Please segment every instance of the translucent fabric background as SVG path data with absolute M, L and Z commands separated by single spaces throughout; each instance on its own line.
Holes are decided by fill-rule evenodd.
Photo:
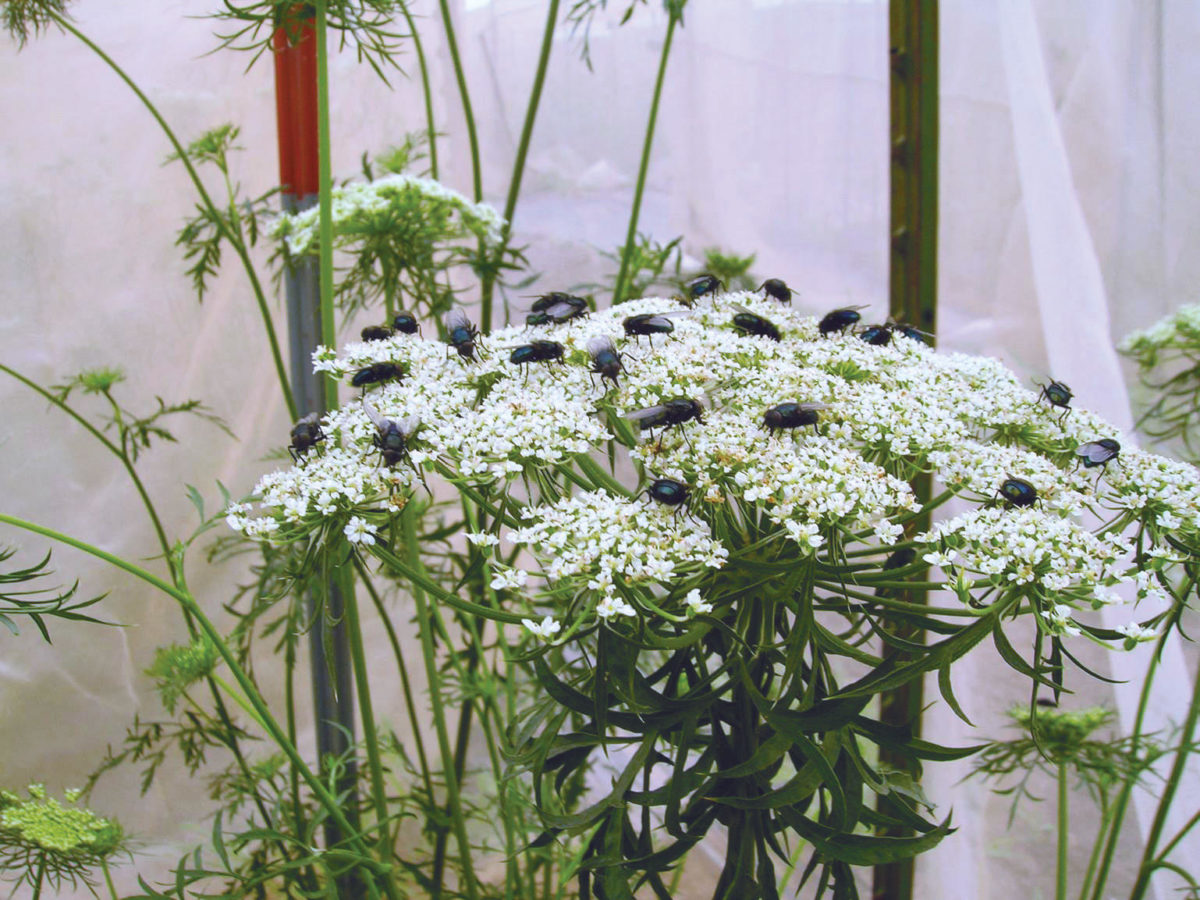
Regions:
M 1181 0 L 942 0 L 940 346 L 999 356 L 1028 378 L 1053 374 L 1074 386 L 1078 401 L 1125 427 L 1131 420 L 1123 371 L 1111 342 L 1187 301 L 1200 274 L 1196 86 L 1200 81 L 1200 6 Z M 215 505 L 217 479 L 242 494 L 270 464 L 262 456 L 285 442 L 288 428 L 253 301 L 231 263 L 200 307 L 189 289 L 173 238 L 193 201 L 182 169 L 162 163 L 170 148 L 138 103 L 102 63 L 71 38 L 52 34 L 0 51 L 0 202 L 1 361 L 45 383 L 92 366 L 121 365 L 130 406 L 197 396 L 229 421 L 237 442 L 202 424 L 181 423 L 178 442 L 147 454 L 143 471 L 172 535 L 187 535 L 197 522 L 182 485 L 192 483 Z M 862 302 L 880 319 L 886 311 L 888 178 L 887 4 L 881 0 L 694 0 L 670 60 L 641 227 L 663 242 L 682 234 L 693 258 L 709 245 L 757 255 L 756 273 L 786 278 L 810 312 Z M 627 26 L 598 21 L 591 31 L 592 73 L 578 60 L 579 40 L 559 28 L 515 226 L 547 290 L 595 280 L 606 269 L 597 252 L 622 242 L 665 20 L 657 9 L 639 9 Z M 102 610 L 123 629 L 54 624 L 54 646 L 0 632 L 0 785 L 78 785 L 135 714 L 152 719 L 163 714 L 144 671 L 157 645 L 182 637 L 179 615 L 163 597 L 61 548 L 54 553 L 62 579 L 88 593 L 111 592 Z M 81 28 L 126 67 L 185 140 L 225 121 L 242 126 L 236 176 L 252 194 L 277 180 L 272 75 L 268 60 L 243 73 L 248 58 L 214 48 L 206 0 L 142 4 L 89 0 L 73 7 Z M 5 511 L 75 534 L 132 559 L 152 556 L 155 541 L 128 482 L 80 430 L 21 386 L 0 380 L 0 477 Z M 962 778 L 963 764 L 928 767 L 926 791 L 961 829 L 918 863 L 922 898 L 1048 896 L 1052 879 L 1053 815 L 1047 805 L 1027 805 L 1007 830 L 1007 801 Z M 461 0 L 453 4 L 483 147 L 485 194 L 501 206 L 541 38 L 544 4 L 530 0 Z M 425 124 L 418 83 L 397 76 L 390 91 L 345 53 L 332 62 L 334 174 L 353 176 L 362 152 L 379 152 Z M 92 806 L 118 816 L 138 836 L 148 874 L 206 837 L 204 786 L 170 763 L 143 799 L 131 768 L 102 780 Z M 455 85 L 434 3 L 414 5 L 432 66 L 444 181 L 469 194 L 470 164 Z M 956 692 L 984 735 L 1004 735 L 1003 710 L 1025 697 L 1025 686 L 983 647 L 956 670 Z M 1146 653 L 1112 656 L 1088 648 L 1088 661 L 1134 684 L 1112 687 L 1076 677 L 1082 700 L 1110 703 L 1129 722 Z M 1158 682 L 1165 689 L 1151 728 L 1178 717 L 1196 658 L 1173 646 Z M 237 573 L 207 568 L 195 552 L 188 572 L 191 585 L 212 611 L 228 598 Z M 938 701 L 927 713 L 926 734 L 949 744 L 979 740 Z M 1071 845 L 1081 864 L 1095 822 L 1080 794 Z M 5 533 L 31 563 L 46 547 L 28 534 Z M 402 708 L 384 694 L 382 716 L 405 736 Z M 1185 817 L 1198 803 L 1195 781 L 1176 803 Z M 1122 858 L 1114 889 L 1124 883 L 1135 860 Z M 398 625 L 409 629 L 404 602 L 393 600 Z M 132 867 L 117 873 L 132 890 Z M 400 61 L 415 76 L 412 54 Z

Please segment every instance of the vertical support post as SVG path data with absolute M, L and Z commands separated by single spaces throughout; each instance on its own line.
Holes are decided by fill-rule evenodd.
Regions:
M 310 6 L 298 4 L 282 13 L 273 36 L 274 63 L 282 209 L 289 212 L 306 209 L 317 203 L 319 188 L 315 36 Z M 321 611 L 316 590 L 309 590 L 305 599 L 310 620 L 309 646 L 318 759 L 345 754 L 354 742 L 355 714 L 351 655 L 338 578 L 331 577 L 325 592 L 327 608 Z M 335 337 L 322 334 L 318 262 L 306 257 L 283 273 L 288 317 L 291 385 L 300 415 L 327 412 L 322 376 L 312 370 L 312 354 L 317 346 Z M 338 785 L 338 792 L 346 796 L 345 813 L 352 826 L 357 827 L 356 762 L 351 756 Z M 351 898 L 361 893 L 356 879 L 348 876 L 339 880 L 339 897 Z M 327 820 L 324 827 L 326 846 L 333 847 L 346 838 L 332 821 Z
M 890 97 L 890 230 L 889 307 L 894 319 L 932 335 L 936 332 L 938 176 L 938 0 L 889 0 Z M 881 721 L 919 734 L 924 691 L 920 679 L 881 696 Z M 914 860 L 875 866 L 872 900 L 911 900 L 913 896 Z M 912 484 L 918 498 L 926 502 L 930 495 L 929 478 L 923 475 Z M 910 641 L 923 641 L 924 635 L 918 630 L 895 625 L 898 635 Z M 899 767 L 903 761 L 881 748 L 880 764 Z M 912 533 L 929 527 L 928 517 L 922 517 L 910 525 Z M 877 809 L 887 815 L 892 802 L 881 797 Z M 921 602 L 921 595 L 910 594 L 902 598 L 910 602 Z M 899 828 L 885 832 L 896 835 L 907 833 Z

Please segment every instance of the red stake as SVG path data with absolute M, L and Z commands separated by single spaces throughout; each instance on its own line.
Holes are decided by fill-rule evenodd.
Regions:
M 280 180 L 284 193 L 299 201 L 318 194 L 319 186 L 315 33 L 311 17 L 301 17 L 302 4 L 291 9 L 291 18 L 276 29 L 273 41 L 275 70 L 278 140 L 280 159 Z

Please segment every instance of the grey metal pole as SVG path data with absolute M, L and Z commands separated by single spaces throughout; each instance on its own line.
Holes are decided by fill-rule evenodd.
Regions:
M 310 664 L 314 706 L 317 752 L 322 761 L 330 755 L 343 756 L 354 743 L 355 727 L 355 709 L 351 655 L 340 590 L 334 578 L 327 586 L 327 607 L 322 613 L 315 590 L 308 591 L 306 605 L 311 624 L 309 631 Z M 286 270 L 284 277 L 291 371 L 291 386 L 300 415 L 326 412 L 321 375 L 313 372 L 312 353 L 322 341 L 320 314 L 318 266 L 316 259 L 305 258 Z M 351 824 L 357 827 L 357 804 L 356 800 L 357 764 L 354 756 L 349 754 L 338 791 L 347 795 L 345 813 Z M 317 202 L 315 194 L 299 198 L 284 192 L 282 206 L 285 211 L 292 212 L 309 208 Z M 327 820 L 324 827 L 327 846 L 333 846 L 345 839 L 336 826 Z M 351 879 L 340 896 L 351 897 L 354 887 Z

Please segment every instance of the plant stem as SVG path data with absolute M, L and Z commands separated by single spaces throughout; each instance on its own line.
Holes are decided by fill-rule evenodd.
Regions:
M 169 542 L 161 521 L 144 485 L 127 455 L 96 427 L 62 400 L 22 374 L 7 366 L 0 364 L 0 370 L 32 389 L 76 421 L 121 462 L 134 485 L 153 526 L 166 563 L 174 580 L 174 567 Z
M 347 571 L 341 579 L 346 623 L 349 634 L 353 668 L 364 735 L 379 835 L 379 860 L 386 865 L 390 860 L 392 853 L 389 837 L 387 798 L 383 778 L 383 770 L 378 748 L 377 731 L 371 698 L 369 677 L 365 655 L 360 618 L 352 579 Z
M 401 645 L 380 596 L 369 579 L 360 560 L 356 559 L 355 564 L 359 574 L 360 580 L 371 598 L 386 632 L 397 663 L 409 721 L 415 743 L 423 781 L 428 796 L 432 798 L 434 794 L 431 772 L 426 752 L 420 724 L 416 716 L 416 707 L 411 686 L 411 681 Z
M 440 679 L 433 640 L 433 621 L 424 591 L 414 579 L 412 583 L 412 591 L 416 606 L 432 712 L 441 755 L 443 772 L 452 820 L 460 854 L 466 893 L 469 900 L 477 900 L 478 894 L 459 790 L 441 697 Z M 413 573 L 423 574 L 423 563 L 420 557 L 413 512 L 410 507 L 403 512 L 403 539 Z M 434 899 L 440 897 L 442 885 L 438 881 L 434 886 Z
M 215 627 L 191 595 L 131 562 L 78 539 L 52 529 L 0 512 L 0 522 L 35 533 L 75 548 L 103 560 L 153 586 L 170 596 L 194 616 L 201 628 L 212 642 L 237 681 L 243 695 L 271 738 L 297 768 L 312 792 L 357 850 L 368 857 L 361 838 L 350 826 L 337 800 L 309 768 L 273 717 L 257 689 Z M 400 900 L 388 878 L 383 885 L 390 900 Z M 371 871 L 378 873 L 380 866 L 367 865 Z
M 1136 773 L 1130 772 L 1122 786 L 1114 803 L 1112 823 L 1108 832 L 1090 900 L 1103 900 L 1103 893 L 1115 854 L 1124 818 L 1136 779 Z M 1164 628 L 1156 644 L 1144 678 L 1131 737 L 1132 743 L 1131 752 L 1137 753 L 1150 696 L 1160 657 L 1171 629 Z
M 80 31 L 64 17 L 52 11 L 47 14 L 60 27 L 80 40 L 119 76 L 134 93 L 156 121 L 174 148 L 179 159 L 184 166 L 211 220 L 230 243 L 241 261 L 251 285 L 264 325 L 278 379 L 290 417 L 294 420 L 298 415 L 266 297 L 245 245 L 238 235 L 230 229 L 228 223 L 213 202 L 183 146 L 156 107 L 124 70 L 96 44 Z
M 1069 822 L 1067 761 L 1059 761 L 1057 769 L 1057 831 L 1056 900 L 1066 900 L 1069 853 Z
M 475 203 L 482 202 L 482 187 L 479 149 L 475 122 L 467 84 L 459 52 L 454 25 L 447 0 L 438 0 L 446 33 L 448 46 L 458 87 L 468 134 L 472 165 L 473 187 L 473 198 Z M 484 331 L 491 324 L 485 316 L 484 321 Z
M 621 258 L 621 264 L 614 288 L 612 301 L 615 306 L 622 301 L 631 256 L 636 237 L 638 221 L 649 164 L 659 104 L 664 83 L 666 69 L 674 32 L 680 20 L 676 12 L 668 10 L 669 22 L 660 60 L 646 131 L 626 240 Z
M 401 1 L 400 8 L 409 28 L 417 56 L 421 79 L 427 124 L 430 158 L 430 173 L 433 180 L 438 180 L 438 166 L 435 122 L 429 75 L 425 56 L 417 27 L 409 9 L 409 4 Z
M 108 888 L 111 900 L 118 900 L 118 894 L 111 876 L 107 860 L 102 860 L 101 865 L 106 884 Z
M 327 0 L 318 0 L 315 4 L 315 34 L 317 54 L 317 80 L 319 187 L 319 260 L 320 312 L 322 341 L 332 343 L 336 336 L 333 295 L 334 291 L 332 208 L 331 194 L 332 190 L 327 31 Z M 335 409 L 337 405 L 337 380 L 327 373 L 324 381 L 326 409 Z
M 1137 878 L 1129 900 L 1140 900 L 1145 894 L 1156 863 L 1157 849 L 1175 793 L 1184 774 L 1200 712 L 1200 667 L 1198 667 L 1190 703 L 1170 773 L 1160 795 L 1154 819 L 1145 843 Z
M 514 162 L 503 213 L 504 223 L 500 244 L 495 253 L 495 259 L 497 263 L 501 260 L 511 238 L 513 220 L 522 182 L 523 176 L 553 44 L 553 36 L 557 20 L 559 0 L 552 0 L 549 4 L 537 66 Z M 485 275 L 481 287 L 484 320 L 489 324 L 492 311 L 492 299 L 496 271 L 490 268 Z

